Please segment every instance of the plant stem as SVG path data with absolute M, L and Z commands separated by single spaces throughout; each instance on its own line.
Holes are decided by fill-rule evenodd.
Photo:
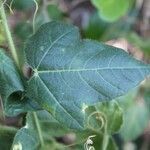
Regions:
M 109 135 L 107 134 L 108 133 L 104 134 L 102 146 L 102 150 L 107 150 L 108 143 L 109 139 Z
M 35 11 L 33 17 L 33 33 L 35 33 L 35 21 L 38 10 L 38 4 L 36 0 L 33 0 L 35 4 Z
M 104 135 L 102 145 L 102 150 L 107 150 L 107 148 L 109 140 L 109 136 L 107 132 L 107 119 L 106 121 L 106 125 L 104 127 Z
M 42 148 L 44 145 L 44 140 L 42 135 L 42 131 L 40 125 L 36 112 L 33 112 L 33 116 L 35 121 L 35 124 L 37 129 L 40 142 Z M 33 18 L 33 33 L 35 33 L 35 19 L 38 9 L 38 2 L 37 4 L 36 0 L 34 0 L 35 6 L 36 7 L 35 10 Z
M 1 1 L 3 0 L 0 0 L 0 14 L 4 28 L 8 42 L 11 53 L 14 60 L 17 66 L 19 67 L 19 60 L 16 49 L 14 44 L 10 30 L 8 24 L 5 11 L 3 2 Z
M 35 121 L 35 123 L 38 133 L 41 145 L 42 148 L 44 145 L 44 140 L 42 134 L 41 128 L 40 125 L 36 112 L 33 112 L 33 116 Z
M 15 134 L 18 130 L 17 129 L 17 128 L 7 126 L 1 125 L 0 126 L 0 130 L 1 128 L 0 133 L 1 134 L 2 133 L 6 133 L 4 131 L 10 132 Z

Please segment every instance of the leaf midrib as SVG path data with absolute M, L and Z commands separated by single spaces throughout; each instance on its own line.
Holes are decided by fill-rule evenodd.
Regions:
M 89 68 L 85 69 L 87 68 L 83 69 L 85 68 L 81 69 L 73 69 L 65 70 L 67 69 L 52 70 L 39 70 L 35 69 L 34 68 L 35 72 L 42 74 L 40 73 L 56 73 L 71 72 L 77 72 L 92 71 L 107 70 L 128 70 L 132 69 L 130 70 L 135 69 L 150 69 L 150 66 L 144 67 L 146 66 L 140 67 L 141 66 L 137 67 L 111 67 L 97 68 Z

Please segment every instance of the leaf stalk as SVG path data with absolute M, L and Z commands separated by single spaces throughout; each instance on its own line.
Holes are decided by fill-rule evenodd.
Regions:
M 41 128 L 39 122 L 36 112 L 33 112 L 33 116 L 35 121 L 35 124 L 37 129 L 40 142 L 42 148 L 44 145 L 44 140 L 42 134 Z

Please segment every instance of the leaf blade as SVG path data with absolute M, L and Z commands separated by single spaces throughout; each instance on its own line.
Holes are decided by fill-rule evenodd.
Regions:
M 4 108 L 4 110 L 7 116 L 15 116 L 28 110 L 32 110 L 40 109 L 38 106 L 38 104 L 32 100 L 30 100 L 26 97 L 23 98 L 24 89 L 20 75 L 13 61 L 4 53 L 2 49 L 0 49 L 0 94 L 3 102 Z
M 31 37 L 27 42 L 25 50 L 28 64 L 30 65 L 33 70 L 33 75 L 28 82 L 27 93 L 28 97 L 34 99 L 45 109 L 51 113 L 58 120 L 62 123 L 70 128 L 83 129 L 85 116 L 83 109 L 84 104 L 88 105 L 92 105 L 98 102 L 109 100 L 122 95 L 138 85 L 144 78 L 146 76 L 150 74 L 150 69 L 149 65 L 147 65 L 131 57 L 127 53 L 120 49 L 103 44 L 95 41 L 87 40 L 81 40 L 79 33 L 77 29 L 71 25 L 67 25 L 62 23 L 56 22 L 52 22 L 44 25 L 38 30 L 36 34 Z

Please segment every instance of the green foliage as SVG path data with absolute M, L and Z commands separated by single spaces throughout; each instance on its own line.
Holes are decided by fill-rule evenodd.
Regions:
M 17 36 L 19 40 L 25 41 L 31 34 L 32 32 L 32 28 L 31 24 L 30 24 L 26 22 L 19 22 L 16 26 L 14 30 L 15 35 Z
M 6 115 L 13 116 L 15 116 L 23 112 L 28 112 L 26 111 L 31 110 L 40 109 L 37 103 L 35 102 L 33 102 L 26 97 L 24 95 L 24 89 L 20 76 L 16 67 L 13 61 L 4 53 L 2 49 L 0 49 L 0 87 L 0 91 L 3 102 L 4 107 Z
M 136 92 L 133 91 L 133 92 L 124 97 L 119 100 L 120 104 L 124 110 L 124 121 L 122 127 L 120 131 L 120 133 L 123 139 L 126 141 L 134 140 L 136 138 L 143 132 L 147 125 L 149 120 L 149 109 L 145 104 L 142 100 L 142 102 L 138 101 L 134 101 L 136 100 Z
M 48 5 L 47 7 L 47 11 L 50 18 L 54 20 L 61 20 L 63 16 L 63 14 L 60 10 L 56 5 Z
M 54 21 L 47 23 L 50 20 L 63 20 L 65 16 L 59 8 L 59 6 L 64 7 L 63 5 L 56 6 L 55 0 L 46 4 L 41 1 L 37 1 L 44 6 L 39 9 L 35 22 L 35 27 L 37 31 L 30 37 L 32 33 L 32 22 L 25 23 L 26 16 L 24 21 L 19 21 L 13 30 L 19 44 L 17 52 L 20 68 L 16 66 L 15 62 L 9 57 L 9 50 L 7 54 L 0 48 L 0 95 L 2 99 L 5 114 L 8 116 L 16 116 L 22 113 L 21 120 L 21 128 L 18 129 L 10 127 L 0 126 L 0 149 L 27 150 L 79 150 L 96 148 L 94 150 L 118 150 L 113 134 L 119 134 L 124 141 L 134 140 L 143 132 L 148 123 L 150 114 L 149 107 L 149 89 L 143 92 L 144 100 L 136 95 L 139 91 L 133 91 L 127 95 L 122 96 L 139 85 L 150 73 L 150 66 L 132 57 L 123 50 L 95 41 L 81 38 L 78 28 L 72 25 Z M 93 5 L 98 9 L 98 13 L 90 17 L 89 24 L 82 31 L 84 37 L 107 40 L 113 37 L 118 37 L 123 34 L 130 41 L 134 43 L 148 54 L 149 52 L 149 43 L 143 39 L 134 34 L 128 34 L 134 21 L 126 25 L 127 21 L 120 21 L 115 24 L 109 23 L 117 20 L 126 14 L 133 1 L 125 0 L 92 0 Z M 31 10 L 35 5 L 34 1 L 27 0 L 27 1 L 14 0 L 12 7 L 19 10 Z M 73 140 L 68 145 L 63 141 L 58 143 L 57 138 L 65 139 L 69 135 L 73 136 Z M 3 33 L 3 29 L 0 29 L 0 45 L 6 40 Z M 24 71 L 29 71 L 29 78 L 24 77 Z M 99 14 L 103 20 L 97 18 Z M 8 42 L 11 42 L 8 35 L 7 30 Z M 6 22 L 4 15 L 2 21 Z M 27 70 L 21 68 L 23 65 Z M 79 4 L 74 3 L 73 7 Z M 9 49 L 11 52 L 11 45 Z M 26 56 L 26 62 L 24 59 Z
M 149 59 L 150 55 L 150 38 L 148 38 L 146 39 L 139 36 L 135 33 L 131 33 L 128 35 L 127 36 L 128 41 L 143 51 L 146 57 L 147 56 Z
M 52 22 L 44 25 L 38 30 L 36 34 L 31 37 L 27 42 L 25 48 L 27 62 L 31 67 L 33 71 L 33 74 L 30 80 L 28 81 L 27 94 L 28 97 L 38 102 L 38 104 L 42 106 L 42 108 L 48 111 L 58 120 L 62 123 L 70 128 L 83 129 L 84 127 L 84 114 L 82 111 L 84 104 L 87 105 L 99 102 L 106 100 L 110 100 L 116 97 L 124 94 L 131 89 L 135 87 L 143 80 L 145 76 L 149 75 L 150 70 L 149 66 L 144 64 L 141 62 L 130 57 L 127 53 L 122 50 L 93 41 L 87 40 L 83 40 L 81 41 L 78 29 L 71 25 L 67 25 L 62 23 L 56 22 Z M 66 119 L 68 121 L 66 124 Z
M 0 23 L 0 43 L 3 43 L 5 40 L 3 28 L 1 27 L 2 25 Z
M 34 7 L 34 1 L 32 0 L 13 0 L 12 7 L 19 10 L 25 10 L 30 9 Z
M 131 140 L 132 140 L 138 137 L 143 132 L 147 125 L 149 120 L 149 113 L 145 106 L 141 104 L 137 104 L 139 103 L 132 105 L 128 110 L 127 109 L 124 117 L 124 124 L 120 132 L 122 137 L 123 137 L 123 139 L 128 141 Z
M 40 134 L 41 134 L 44 140 L 44 147 L 41 147 L 42 150 L 44 150 L 51 145 L 53 150 L 57 149 L 55 148 L 62 149 L 66 147 L 63 145 L 57 144 L 53 136 L 58 137 L 59 137 L 66 134 L 71 132 L 71 131 L 75 133 L 76 137 L 75 143 L 79 146 L 79 145 L 83 148 L 84 144 L 86 143 L 86 139 L 87 139 L 92 135 L 96 135 L 93 139 L 94 144 L 93 146 L 98 149 L 98 147 L 102 147 L 102 140 L 101 140 L 101 144 L 99 140 L 103 138 L 104 135 L 105 137 L 105 126 L 107 126 L 108 136 L 108 146 L 110 150 L 116 149 L 116 146 L 111 136 L 111 134 L 119 130 L 122 123 L 123 122 L 119 120 L 122 120 L 122 112 L 117 103 L 112 101 L 111 103 L 105 103 L 99 104 L 99 106 L 91 107 L 87 108 L 86 111 L 88 123 L 87 124 L 86 130 L 80 131 L 76 130 L 70 130 L 61 125 L 58 121 L 53 118 L 48 112 L 44 111 L 39 111 L 36 113 L 39 125 L 41 130 Z M 27 121 L 26 126 L 19 130 L 18 131 L 16 135 L 14 140 L 13 147 L 17 147 L 18 146 L 22 147 L 22 149 L 26 149 L 31 150 L 40 148 L 40 142 L 41 142 L 38 134 L 39 132 L 37 127 L 35 124 L 35 119 L 33 113 L 28 113 L 26 123 Z M 101 116 L 101 114 L 103 114 L 106 116 Z M 70 149 L 68 146 L 68 150 Z M 112 114 L 109 113 L 111 112 Z M 74 146 L 69 146 L 72 147 Z
M 106 31 L 108 29 L 109 25 L 109 23 L 104 22 L 101 18 L 100 20 L 98 13 L 95 13 L 91 15 L 90 18 L 88 25 L 83 31 L 83 33 L 86 38 L 93 39 L 100 39 Z
M 129 8 L 130 0 L 92 0 L 93 5 L 98 9 L 100 17 L 107 21 L 112 22 L 117 20 L 121 17 L 125 15 Z
M 97 110 L 101 111 L 99 112 L 104 112 L 102 113 L 106 116 L 107 124 L 107 132 L 110 134 L 114 134 L 112 133 L 118 132 L 119 128 L 120 129 L 123 122 L 123 114 L 122 110 L 119 106 L 117 102 L 114 101 L 110 102 L 98 103 L 100 104 L 95 106 Z
M 13 148 L 19 146 L 23 148 L 21 149 L 35 150 L 40 149 L 44 150 L 50 146 L 53 149 L 51 150 L 55 150 L 57 148 L 61 149 L 64 147 L 61 145 L 57 144 L 53 136 L 61 136 L 70 131 L 68 130 L 58 123 L 48 112 L 44 111 L 39 111 L 36 113 L 28 113 L 26 120 L 26 125 L 18 131 L 14 139 L 13 146 L 12 146 Z M 41 136 L 44 140 L 44 145 L 40 146 L 41 142 L 40 140 Z M 35 122 L 36 121 L 38 122 Z
M 103 130 L 100 132 L 104 132 L 105 128 L 107 128 L 107 132 L 109 135 L 113 134 L 119 130 L 120 129 L 123 122 L 123 114 L 122 109 L 121 109 L 116 101 L 113 101 L 109 102 L 105 102 L 99 103 L 94 106 L 91 106 L 86 109 L 87 121 L 87 128 L 91 129 L 98 132 L 101 130 Z
M 0 124 L 0 149 L 5 150 L 10 150 L 10 148 L 13 142 L 13 139 L 17 131 L 18 130 L 12 127 L 8 127 L 2 126 Z

